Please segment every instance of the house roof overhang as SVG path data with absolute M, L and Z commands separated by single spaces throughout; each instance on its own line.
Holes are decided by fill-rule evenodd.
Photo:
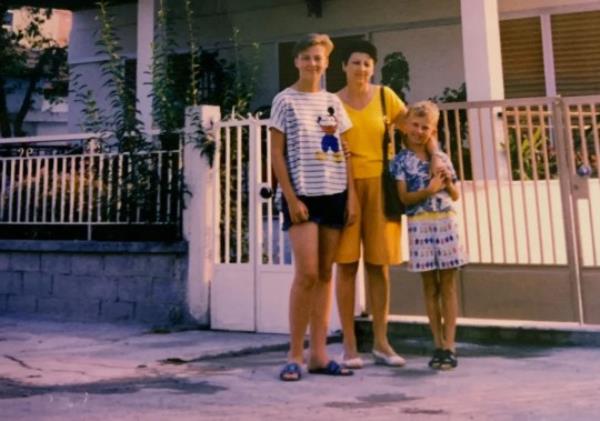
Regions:
M 93 9 L 97 7 L 96 0 L 9 0 L 7 1 L 9 8 L 16 8 L 25 6 L 49 8 L 60 9 L 64 9 L 74 11 L 78 10 Z M 137 3 L 137 0 L 110 0 L 109 3 L 113 5 L 132 3 Z

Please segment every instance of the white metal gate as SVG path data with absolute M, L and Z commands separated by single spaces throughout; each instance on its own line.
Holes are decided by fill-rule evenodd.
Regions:
M 268 121 L 251 118 L 242 120 L 221 121 L 215 128 L 217 146 L 214 168 L 218 175 L 215 179 L 217 196 L 214 202 L 216 232 L 215 239 L 215 262 L 214 275 L 211 286 L 211 327 L 219 329 L 284 333 L 288 331 L 288 298 L 293 275 L 291 253 L 288 238 L 281 230 L 279 213 L 270 196 L 271 177 L 270 148 L 270 135 L 268 129 Z
M 481 302 L 483 306 L 471 305 L 464 314 L 493 314 L 497 317 L 513 318 L 536 312 L 514 310 L 482 311 L 482 307 L 516 303 L 524 306 L 541 307 L 545 301 L 532 295 L 528 303 L 521 299 L 526 293 L 522 287 L 525 280 L 533 288 L 544 288 L 560 295 L 560 319 L 585 323 L 600 323 L 599 301 L 600 283 L 600 143 L 600 96 L 562 98 L 556 97 L 442 104 L 439 136 L 445 149 L 455 163 L 460 183 L 461 198 L 456 207 L 463 225 L 462 235 L 472 264 L 468 269 L 484 266 L 489 273 L 473 271 L 476 278 L 464 271 L 463 294 L 470 303 Z M 483 296 L 484 289 L 470 288 L 476 284 L 484 288 L 502 287 L 503 291 Z M 555 320 L 548 310 L 544 320 Z M 506 282 L 509 277 L 518 280 L 514 283 Z
M 571 224 L 573 243 L 572 263 L 574 279 L 578 279 L 580 315 L 579 322 L 589 324 L 600 324 L 600 300 L 599 296 L 600 290 L 600 96 L 590 96 L 566 98 L 561 100 L 565 136 L 566 162 L 565 169 L 569 175 L 568 181 L 564 183 L 570 194 L 572 210 L 572 221 L 565 221 Z
M 535 288 L 548 288 L 553 284 L 564 308 L 562 318 L 583 323 L 600 323 L 600 224 L 600 96 L 571 98 L 539 98 L 442 105 L 440 140 L 454 161 L 460 181 L 461 199 L 456 207 L 463 226 L 463 237 L 474 268 L 492 266 L 496 275 L 487 278 L 502 278 L 506 273 L 519 274 L 515 278 L 531 280 Z M 211 326 L 216 329 L 274 332 L 287 332 L 289 291 L 293 276 L 291 250 L 287 236 L 281 231 L 279 214 L 270 198 L 263 198 L 260 193 L 271 186 L 270 143 L 267 120 L 250 119 L 219 122 L 214 129 L 217 145 L 214 168 L 216 197 L 214 201 L 216 234 L 214 238 L 215 264 L 211 288 Z M 522 301 L 521 282 L 500 284 L 506 300 L 523 306 L 542 304 Z M 488 301 L 494 306 L 494 293 L 483 298 L 468 280 L 462 283 L 464 296 L 468 296 L 471 303 Z M 515 311 L 502 313 L 502 307 L 494 318 L 514 318 Z M 544 282 L 547 275 L 557 282 Z

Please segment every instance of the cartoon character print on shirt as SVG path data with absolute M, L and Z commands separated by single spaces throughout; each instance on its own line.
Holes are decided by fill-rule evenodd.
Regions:
M 317 122 L 324 134 L 321 141 L 321 150 L 315 151 L 315 158 L 318 160 L 327 160 L 330 155 L 334 162 L 344 162 L 344 155 L 340 147 L 339 141 L 335 134 L 337 130 L 337 121 L 334 108 L 330 106 L 327 110 L 327 115 L 320 116 L 317 118 Z M 331 150 L 331 154 L 327 153 Z

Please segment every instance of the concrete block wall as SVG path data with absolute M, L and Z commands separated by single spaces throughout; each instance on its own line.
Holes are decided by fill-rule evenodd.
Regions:
M 187 243 L 147 243 L 60 241 L 0 241 L 0 314 L 21 314 L 54 316 L 72 320 L 93 321 L 130 321 L 156 325 L 170 325 L 189 321 L 186 297 Z

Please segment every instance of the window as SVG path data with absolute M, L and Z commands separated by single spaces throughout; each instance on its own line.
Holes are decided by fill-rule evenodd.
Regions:
M 135 94 L 137 90 L 137 59 L 125 59 L 124 65 L 125 77 L 125 83 L 128 89 L 129 89 Z
M 557 93 L 564 96 L 588 95 L 600 93 L 600 11 L 555 15 L 551 17 L 552 37 L 554 54 L 555 72 Z
M 219 59 L 218 52 L 214 52 L 202 51 L 198 59 L 200 72 L 197 76 L 198 82 L 199 96 L 198 101 L 204 104 L 211 104 L 218 105 L 223 103 L 225 92 L 224 93 L 225 65 L 224 60 Z M 169 73 L 172 80 L 176 99 L 182 103 L 186 104 L 190 94 L 189 90 L 191 81 L 190 68 L 190 57 L 189 53 L 169 55 Z M 134 58 L 124 60 L 125 84 L 135 95 L 137 90 L 137 60 Z
M 545 84 L 541 26 L 539 17 L 500 21 L 500 31 L 502 62 L 504 78 L 505 98 L 511 98 L 542 96 L 546 94 Z
M 328 91 L 335 92 L 342 88 L 345 84 L 345 76 L 342 71 L 341 64 L 341 55 L 345 47 L 351 42 L 358 39 L 363 39 L 361 34 L 356 36 L 340 37 L 332 38 L 335 47 L 329 59 L 329 67 L 326 74 L 326 87 Z M 294 65 L 292 52 L 295 42 L 288 42 L 279 44 L 279 89 L 281 90 L 291 85 L 297 80 L 298 74 L 297 70 Z
M 555 80 L 555 93 L 564 96 L 591 95 L 600 93 L 600 10 L 574 13 L 550 15 L 550 25 L 542 29 L 540 16 L 520 19 L 506 20 L 500 21 L 500 30 L 505 91 L 506 98 L 541 96 L 547 95 L 545 72 L 549 72 L 548 80 Z M 545 45 L 552 44 L 554 68 L 544 68 L 543 40 Z

